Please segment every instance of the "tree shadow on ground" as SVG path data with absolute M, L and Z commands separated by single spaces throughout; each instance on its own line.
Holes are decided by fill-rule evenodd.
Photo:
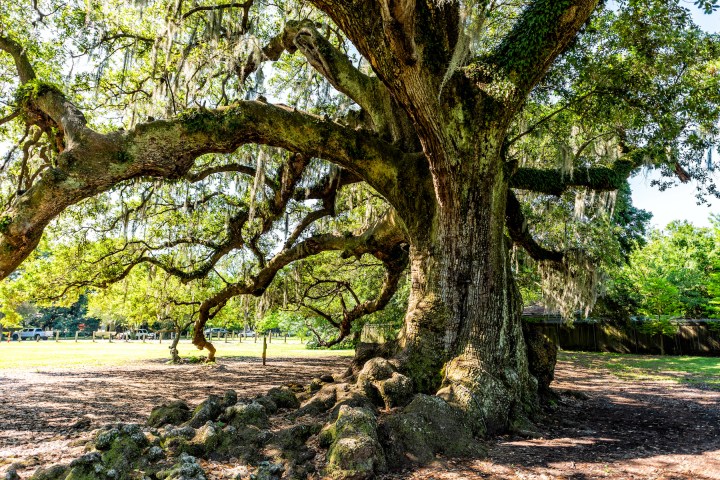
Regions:
M 222 358 L 217 365 L 191 364 L 169 365 L 163 360 L 149 361 L 119 367 L 7 373 L 0 387 L 0 409 L 3 413 L 0 423 L 0 452 L 5 445 L 34 444 L 52 436 L 90 430 L 106 423 L 121 422 L 143 423 L 154 406 L 170 400 L 181 399 L 194 406 L 211 394 L 221 395 L 228 389 L 235 389 L 240 397 L 251 397 L 265 393 L 270 388 L 288 383 L 308 384 L 312 378 L 324 373 L 338 373 L 344 371 L 350 361 L 348 357 L 304 358 L 271 358 L 264 367 L 259 358 Z M 82 422 L 82 429 L 75 425 L 83 419 L 91 419 L 90 423 Z
M 585 370 L 578 372 L 563 372 L 561 385 L 573 388 L 570 392 L 561 392 L 559 405 L 539 425 L 542 439 L 503 439 L 495 443 L 490 450 L 490 458 L 506 465 L 520 465 L 527 469 L 540 469 L 564 470 L 567 479 L 597 478 L 604 473 L 611 477 L 616 464 L 636 464 L 642 472 L 644 463 L 663 473 L 661 478 L 702 478 L 701 473 L 671 472 L 674 468 L 685 469 L 682 464 L 699 463 L 700 471 L 707 470 L 707 478 L 717 478 L 720 473 L 720 396 L 717 392 L 704 392 L 686 385 L 662 381 L 629 381 L 618 379 L 604 371 Z M 579 463 L 596 465 L 598 470 L 593 474 L 571 471 Z M 705 457 L 711 452 L 719 461 L 712 466 Z
M 510 435 L 490 440 L 487 444 L 488 456 L 483 459 L 457 459 L 439 458 L 435 464 L 419 469 L 385 475 L 384 480 L 405 479 L 543 479 L 656 478 L 665 480 L 686 479 L 720 479 L 720 392 L 699 389 L 669 381 L 629 381 L 617 378 L 606 370 L 591 369 L 561 361 L 558 367 L 555 388 L 560 394 L 560 400 L 537 425 L 540 438 L 526 438 Z

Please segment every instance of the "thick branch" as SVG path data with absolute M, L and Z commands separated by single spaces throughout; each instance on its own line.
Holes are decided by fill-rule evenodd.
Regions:
M 288 21 L 283 31 L 269 42 L 262 50 L 262 57 L 250 56 L 243 67 L 240 76 L 243 81 L 266 60 L 274 61 L 279 59 L 284 51 L 292 54 L 298 51 L 306 58 L 313 68 L 332 84 L 338 91 L 346 95 L 355 102 L 370 116 L 371 128 L 377 133 L 407 145 L 415 144 L 415 138 L 406 115 L 394 102 L 389 92 L 379 79 L 364 74 L 358 70 L 344 53 L 330 43 L 317 29 L 315 23 L 309 20 Z
M 246 9 L 251 7 L 253 3 L 253 0 L 248 0 L 248 1 L 241 3 L 236 2 L 232 3 L 213 5 L 201 6 L 195 7 L 183 14 L 181 18 L 184 20 L 196 13 L 202 11 L 219 10 L 233 8 L 241 8 Z
M 506 210 L 506 225 L 510 236 L 513 242 L 523 247 L 534 260 L 539 261 L 549 261 L 558 266 L 562 265 L 564 256 L 562 252 L 552 250 L 541 246 L 533 237 L 528 228 L 526 220 L 522 211 L 520 202 L 512 191 L 508 191 Z
M 492 56 L 489 64 L 498 66 L 504 77 L 514 85 L 515 91 L 511 100 L 517 107 L 523 102 L 530 91 L 542 78 L 557 57 L 564 52 L 597 5 L 598 0 L 535 0 L 525 9 L 509 34 L 505 37 Z
M 229 285 L 202 303 L 200 313 L 194 328 L 196 333 L 193 342 L 198 348 L 206 348 L 207 342 L 202 332 L 211 312 L 215 307 L 225 304 L 232 297 L 248 294 L 256 296 L 262 295 L 280 270 L 291 263 L 323 252 L 335 250 L 342 251 L 344 257 L 351 255 L 360 256 L 368 252 L 381 260 L 392 274 L 387 274 L 381 293 L 375 301 L 357 307 L 357 315 L 361 316 L 373 309 L 382 309 L 392 296 L 401 274 L 407 263 L 407 253 L 404 247 L 407 239 L 398 225 L 396 216 L 392 210 L 360 236 L 341 236 L 326 234 L 313 236 L 277 253 L 259 272 L 245 281 Z M 395 281 L 395 287 L 391 286 Z
M 228 164 L 226 165 L 221 165 L 207 168 L 195 173 L 188 173 L 185 177 L 189 182 L 193 183 L 201 181 L 211 175 L 222 173 L 235 172 L 244 174 L 253 177 L 257 174 L 255 167 L 241 164 Z M 278 187 L 277 183 L 267 176 L 264 176 L 264 183 L 269 187 L 276 190 Z
M 23 47 L 13 39 L 4 36 L 0 36 L 0 50 L 3 50 L 12 56 L 16 65 L 20 82 L 23 84 L 36 78 L 35 73 Z
M 584 187 L 597 191 L 608 191 L 619 190 L 635 167 L 633 162 L 618 159 L 611 167 L 588 167 L 576 168 L 572 175 L 555 170 L 549 170 L 529 168 L 519 168 L 510 179 L 510 186 L 514 188 L 553 195 L 560 197 L 569 187 Z
M 0 279 L 6 276 L 35 248 L 45 226 L 68 206 L 107 190 L 124 180 L 141 177 L 179 178 L 185 176 L 197 157 L 206 153 L 230 153 L 245 143 L 257 143 L 280 147 L 312 157 L 323 158 L 340 165 L 366 180 L 392 202 L 398 195 L 395 163 L 402 161 L 403 153 L 393 146 L 370 134 L 349 129 L 331 121 L 284 107 L 251 101 L 212 111 L 203 109 L 190 111 L 174 119 L 140 124 L 131 132 L 121 131 L 103 135 L 88 129 L 81 113 L 55 89 L 47 88 L 32 99 L 32 103 L 73 134 L 64 152 L 58 156 L 58 167 L 48 169 L 34 186 L 16 200 L 0 219 Z

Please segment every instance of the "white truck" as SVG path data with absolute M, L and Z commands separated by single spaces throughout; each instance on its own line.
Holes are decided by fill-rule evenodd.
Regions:
M 44 331 L 40 328 L 35 328 L 31 327 L 19 331 L 13 332 L 11 338 L 16 341 L 22 340 L 31 339 L 38 341 L 41 339 L 47 340 L 53 336 L 53 332 Z

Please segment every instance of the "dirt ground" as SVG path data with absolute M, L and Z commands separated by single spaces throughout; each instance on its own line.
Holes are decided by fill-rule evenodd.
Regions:
M 664 381 L 622 380 L 603 370 L 591 369 L 571 362 L 559 362 L 554 388 L 562 393 L 559 405 L 539 425 L 539 438 L 502 437 L 487 443 L 488 455 L 482 459 L 439 459 L 429 467 L 386 475 L 383 479 L 569 479 L 578 480 L 602 478 L 625 479 L 720 479 L 720 392 Z M 93 429 L 110 422 L 143 422 L 153 406 L 169 399 L 181 399 L 195 405 L 211 393 L 222 394 L 227 388 L 235 389 L 241 397 L 263 393 L 273 386 L 290 382 L 305 383 L 322 373 L 340 373 L 349 359 L 328 357 L 319 359 L 274 360 L 265 367 L 256 359 L 226 360 L 214 367 L 191 365 L 169 366 L 161 362 L 144 362 L 138 365 L 103 369 L 0 371 L 0 473 L 8 463 L 22 461 L 25 468 L 17 472 L 26 479 L 38 466 L 67 461 L 81 454 L 83 441 Z M 208 463 L 204 465 L 214 478 L 242 475 L 244 466 Z

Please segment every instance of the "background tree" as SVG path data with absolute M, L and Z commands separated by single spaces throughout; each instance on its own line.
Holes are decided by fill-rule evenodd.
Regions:
M 717 252 L 717 240 L 710 229 L 695 227 L 685 222 L 671 222 L 664 231 L 653 231 L 647 244 L 631 254 L 629 263 L 624 266 L 617 276 L 617 282 L 632 287 L 639 305 L 637 313 L 650 317 L 666 317 L 675 316 L 687 318 L 706 318 L 710 312 L 710 296 L 708 288 L 711 283 L 714 259 Z

